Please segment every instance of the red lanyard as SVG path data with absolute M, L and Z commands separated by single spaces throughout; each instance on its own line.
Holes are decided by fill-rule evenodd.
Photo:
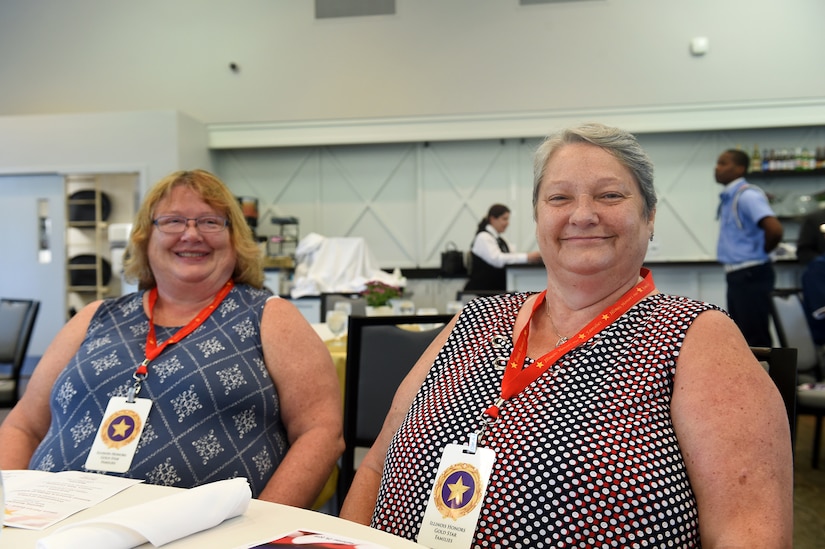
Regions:
M 642 268 L 641 273 L 643 279 L 600 314 L 573 337 L 536 360 L 534 368 L 522 368 L 527 352 L 527 345 L 532 317 L 543 304 L 546 298 L 546 290 L 539 295 L 534 304 L 529 319 L 520 333 L 503 375 L 500 398 L 483 413 L 494 420 L 499 417 L 499 407 L 507 400 L 520 393 L 553 365 L 564 354 L 587 340 L 613 322 L 655 288 L 650 270 Z
M 167 346 L 178 342 L 202 325 L 228 294 L 234 286 L 234 282 L 231 278 L 224 285 L 210 304 L 203 309 L 186 325 L 178 330 L 169 338 L 158 345 L 156 338 L 156 334 L 154 322 L 154 310 L 158 295 L 157 287 L 151 289 L 148 298 L 149 320 L 149 329 L 147 335 L 145 353 L 146 357 L 137 367 L 133 377 L 136 381 L 135 386 L 130 389 L 129 398 L 131 402 L 140 389 L 140 384 L 148 374 L 148 364 L 158 356 Z

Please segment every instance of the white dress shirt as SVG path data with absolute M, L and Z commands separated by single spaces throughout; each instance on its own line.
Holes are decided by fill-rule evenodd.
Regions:
M 510 252 L 506 253 L 501 251 L 497 239 L 502 238 L 507 244 L 510 249 L 512 249 L 511 244 L 489 224 L 485 228 L 486 232 L 481 232 L 477 234 L 473 241 L 471 252 L 479 257 L 492 266 L 499 268 L 509 264 L 520 264 L 528 262 L 528 254 L 525 252 Z

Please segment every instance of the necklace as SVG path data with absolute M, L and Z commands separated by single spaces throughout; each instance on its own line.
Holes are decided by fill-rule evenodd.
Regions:
M 555 346 L 558 347 L 562 345 L 568 341 L 568 337 L 561 335 L 556 327 L 552 317 L 550 313 L 549 306 L 549 301 L 545 299 L 545 313 L 550 321 L 552 329 L 559 338 Z

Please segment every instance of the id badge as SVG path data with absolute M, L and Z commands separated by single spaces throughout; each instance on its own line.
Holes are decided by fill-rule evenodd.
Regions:
M 144 398 L 137 398 L 131 403 L 124 397 L 112 397 L 104 414 L 104 419 L 99 428 L 84 466 L 87 470 L 121 473 L 127 472 L 131 464 L 152 405 L 152 400 Z
M 469 447 L 465 445 L 449 444 L 444 449 L 429 500 L 417 538 L 417 542 L 433 549 L 454 548 L 464 549 L 471 547 L 487 486 L 496 457 L 495 453 L 492 449 L 477 447 L 475 453 L 469 453 Z

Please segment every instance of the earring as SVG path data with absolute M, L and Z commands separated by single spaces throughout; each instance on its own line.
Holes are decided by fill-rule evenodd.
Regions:
M 651 233 L 649 240 L 652 242 L 654 238 L 654 233 Z

